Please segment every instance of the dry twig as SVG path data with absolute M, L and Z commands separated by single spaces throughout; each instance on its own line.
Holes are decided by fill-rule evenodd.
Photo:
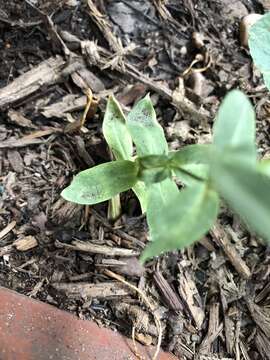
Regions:
M 127 281 L 125 279 L 111 271 L 106 269 L 104 272 L 107 275 L 119 281 L 127 286 L 137 292 L 151 311 L 154 318 L 158 333 L 158 341 L 155 354 L 154 354 L 152 359 L 155 360 L 157 357 L 159 353 L 161 345 L 162 335 L 162 328 L 161 323 L 159 318 L 156 314 L 152 304 L 151 303 L 143 292 L 135 286 Z M 135 338 L 135 334 L 134 331 L 136 330 L 131 330 L 133 331 L 133 335 Z M 136 346 L 134 341 L 135 349 L 135 353 L 136 351 Z M 138 356 L 137 352 L 135 356 Z
M 0 231 L 0 239 L 1 239 L 7 235 L 16 225 L 16 221 L 13 221 L 11 222 L 4 228 Z
M 74 240 L 71 245 L 63 243 L 62 243 L 57 240 L 54 244 L 59 248 L 64 248 L 77 251 L 87 252 L 91 253 L 100 254 L 113 257 L 115 256 L 126 257 L 138 256 L 139 252 L 130 249 L 111 247 L 110 246 L 94 244 L 89 242 Z

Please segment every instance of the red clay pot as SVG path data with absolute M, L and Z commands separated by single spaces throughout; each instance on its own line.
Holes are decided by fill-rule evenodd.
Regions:
M 93 322 L 84 320 L 80 320 L 71 314 L 44 303 L 32 299 L 7 289 L 0 287 L 0 360 L 115 360 L 130 360 L 137 359 L 133 353 L 131 341 L 117 333 L 104 328 L 100 328 Z M 151 356 L 154 352 L 154 348 L 148 348 L 138 345 L 139 352 L 147 359 L 151 359 Z M 170 360 L 177 359 L 172 355 L 167 353 L 161 352 L 159 356 L 159 360 Z

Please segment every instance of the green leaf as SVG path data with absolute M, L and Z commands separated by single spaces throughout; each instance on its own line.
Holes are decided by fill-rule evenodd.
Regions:
M 133 148 L 131 136 L 127 128 L 126 121 L 125 117 L 123 113 L 120 105 L 115 98 L 111 96 L 108 101 L 105 113 L 102 127 L 104 136 L 117 161 L 118 160 L 131 160 L 132 156 Z M 144 183 L 138 181 L 132 189 L 138 198 L 140 202 L 141 207 L 143 214 L 146 210 L 147 202 L 147 198 L 146 187 Z
M 252 163 L 256 161 L 256 156 L 254 159 L 255 129 L 255 114 L 252 105 L 246 96 L 240 90 L 233 90 L 226 96 L 219 109 L 216 120 L 214 124 L 213 135 L 213 142 L 216 147 L 222 151 L 229 149 L 236 148 L 245 145 L 246 147 L 246 156 L 251 158 Z
M 144 182 L 138 180 L 134 186 L 133 185 L 132 189 L 139 200 L 141 208 L 142 213 L 145 213 L 147 208 L 147 197 L 148 197 L 147 193 L 147 189 L 145 183 L 142 183 Z
M 155 217 L 152 218 L 152 223 L 151 236 L 153 241 L 150 243 L 141 256 L 141 262 L 147 259 L 160 254 L 163 252 L 182 248 L 187 246 L 200 239 L 212 226 L 217 216 L 219 205 L 219 201 L 217 193 L 208 188 L 205 183 L 199 183 L 195 185 L 187 188 L 180 192 L 164 206 L 158 206 L 155 210 Z M 150 203 L 157 203 L 156 194 L 153 190 L 150 195 Z
M 270 177 L 270 159 L 264 159 L 257 163 L 257 167 L 258 171 L 265 175 Z
M 181 169 L 185 170 L 187 173 L 184 173 L 183 171 L 176 169 L 174 169 L 174 173 L 178 180 L 179 179 L 184 185 L 188 186 L 192 186 L 202 180 L 197 180 L 196 178 L 207 180 L 209 176 L 209 166 L 205 164 L 201 164 L 191 163 L 189 164 L 183 165 L 182 164 Z M 188 173 L 190 173 L 192 176 L 188 175 Z
M 208 164 L 209 162 L 209 153 L 211 152 L 212 146 L 213 145 L 207 144 L 194 144 L 192 145 L 188 145 L 177 151 L 173 151 L 169 153 L 169 155 L 171 159 L 172 164 L 175 164 L 175 166 L 180 166 L 188 164 Z
M 147 184 L 155 183 L 160 182 L 172 176 L 172 173 L 170 167 L 170 160 L 167 155 L 149 155 L 142 157 L 138 157 L 136 160 L 138 164 L 139 170 L 139 178 Z
M 136 161 L 138 162 L 140 169 L 151 169 L 160 167 L 164 167 L 163 168 L 168 166 L 170 162 L 170 158 L 166 155 L 149 155 L 145 156 L 137 157 Z
M 126 124 L 126 120 L 121 108 L 119 104 L 115 98 L 111 96 L 108 100 L 103 122 L 102 130 L 105 138 L 117 161 L 118 160 L 131 160 L 133 149 L 132 141 L 131 136 L 127 128 Z
M 213 184 L 234 211 L 238 213 L 243 220 L 260 235 L 270 242 L 270 182 L 269 178 L 258 171 L 255 165 L 253 166 L 236 159 L 234 160 L 230 157 L 218 156 L 211 166 L 211 175 Z
M 168 147 L 163 130 L 157 121 L 155 112 L 149 94 L 144 99 L 140 100 L 133 108 L 130 112 L 127 117 L 127 126 L 137 150 L 137 155 L 140 156 L 166 154 L 168 153 Z
M 131 188 L 137 181 L 138 168 L 136 163 L 131 161 L 121 160 L 102 164 L 81 172 L 74 178 L 72 182 L 67 188 L 63 190 L 61 194 L 64 199 L 80 204 L 85 204 L 89 205 L 94 204 L 108 200 L 114 196 Z
M 266 85 L 269 90 L 270 88 L 270 30 L 269 32 L 270 26 L 270 13 L 267 13 L 253 25 L 249 31 L 249 47 L 254 63 L 263 74 L 264 80 Z
M 155 183 L 148 186 L 148 203 L 146 215 L 147 217 L 147 221 L 149 228 L 151 238 L 153 238 L 152 233 L 158 218 L 160 215 L 160 207 L 164 208 L 168 204 L 171 202 L 178 196 L 179 192 L 178 188 L 174 181 L 168 178 L 163 181 L 159 183 Z
M 205 180 L 208 178 L 209 166 L 208 166 L 211 153 L 212 149 L 212 145 L 208 144 L 195 144 L 193 145 L 188 145 L 177 151 L 171 152 L 169 154 L 171 161 L 171 166 L 176 177 L 186 185 L 191 186 L 199 181 L 194 178 L 197 177 Z M 194 176 L 189 176 L 186 172 L 185 174 L 184 171 L 191 173 Z

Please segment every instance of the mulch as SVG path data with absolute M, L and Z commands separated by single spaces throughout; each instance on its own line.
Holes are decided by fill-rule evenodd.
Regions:
M 269 121 L 269 96 L 246 48 L 242 47 L 239 40 L 239 22 L 247 13 L 262 13 L 268 9 L 269 1 L 227 0 L 184 1 L 140 0 L 42 0 L 0 1 L 0 285 L 74 313 L 82 319 L 93 319 L 98 325 L 110 328 L 131 337 L 132 327 L 136 326 L 136 338 L 145 345 L 156 345 L 158 335 L 152 313 L 139 296 L 110 274 L 119 274 L 145 294 L 162 323 L 162 347 L 182 359 L 214 360 L 219 359 L 244 360 L 269 359 L 270 337 L 270 262 L 269 249 L 241 223 L 238 217 L 223 208 L 216 225 L 206 237 L 192 247 L 160 256 L 148 262 L 143 269 L 137 258 L 148 240 L 146 220 L 132 191 L 121 195 L 122 215 L 115 223 L 107 219 L 107 202 L 91 207 L 68 203 L 60 197 L 61 190 L 68 185 L 75 173 L 111 159 L 101 129 L 107 96 L 113 93 L 127 113 L 133 104 L 149 92 L 171 148 L 176 150 L 185 144 L 211 142 L 211 130 L 215 114 L 222 98 L 231 88 L 240 88 L 248 95 L 256 107 L 257 119 L 257 141 L 261 157 L 270 156 Z M 89 88 L 95 96 L 82 124 Z

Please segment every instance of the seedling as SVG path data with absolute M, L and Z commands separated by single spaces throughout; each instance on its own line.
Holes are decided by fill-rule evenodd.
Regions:
M 188 145 L 177 151 L 169 151 L 163 130 L 157 120 L 149 95 L 137 103 L 126 118 L 119 104 L 113 97 L 109 98 L 103 123 L 103 134 L 116 160 L 83 171 L 74 178 L 70 186 L 63 190 L 62 195 L 65 199 L 76 203 L 92 205 L 110 199 L 116 195 L 129 189 L 133 190 L 140 202 L 142 210 L 146 215 L 149 228 L 151 241 L 141 255 L 142 261 L 165 252 L 186 247 L 204 236 L 214 223 L 218 215 L 220 199 L 221 196 L 233 210 L 241 216 L 244 221 L 260 235 L 270 241 L 270 179 L 258 169 L 256 157 L 255 132 L 255 116 L 253 108 L 247 97 L 241 91 L 235 90 L 227 95 L 221 105 L 216 118 L 213 131 L 213 144 L 205 145 Z M 181 182 L 182 186 L 176 185 L 176 180 Z

